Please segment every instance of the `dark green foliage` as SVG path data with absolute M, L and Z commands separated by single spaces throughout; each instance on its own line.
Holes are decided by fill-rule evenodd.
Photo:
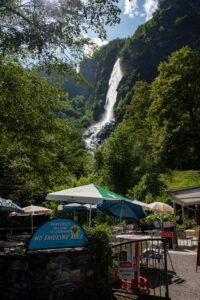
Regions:
M 102 100 L 98 101 L 95 101 L 95 102 L 92 107 L 93 113 L 93 118 L 96 122 L 98 120 L 100 115 L 104 112 L 104 105 Z
M 141 179 L 139 183 L 132 189 L 134 190 L 129 190 L 127 197 L 128 197 L 131 199 L 135 199 L 147 202 L 153 202 L 157 196 L 161 196 L 166 188 L 165 184 L 160 180 L 160 175 L 157 173 L 146 173 Z
M 199 145 L 200 141 L 200 107 L 199 103 L 200 69 L 199 54 L 186 47 L 179 49 L 186 45 L 191 45 L 193 49 L 199 49 L 200 7 L 199 1 L 193 0 L 160 1 L 160 6 L 151 20 L 139 27 L 133 37 L 125 40 L 116 40 L 101 48 L 92 59 L 84 58 L 80 76 L 68 65 L 58 64 L 65 72 L 64 93 L 60 85 L 55 86 L 55 81 L 59 79 L 54 72 L 50 78 L 45 75 L 43 79 L 36 73 L 24 69 L 17 60 L 1 60 L 0 71 L 0 191 L 1 196 L 13 198 L 20 204 L 24 205 L 32 201 L 38 203 L 45 198 L 47 191 L 57 189 L 61 186 L 71 187 L 75 181 L 81 184 L 93 179 L 101 181 L 104 186 L 120 194 L 135 197 L 143 200 L 158 196 L 162 191 L 158 172 L 166 172 L 169 168 L 181 170 L 200 169 Z M 115 62 L 120 55 L 124 76 L 120 84 L 115 114 L 117 125 L 114 132 L 104 145 L 95 151 L 94 170 L 92 175 L 93 162 L 92 157 L 88 158 L 82 138 L 82 130 L 101 117 L 106 99 L 109 79 Z M 20 49 L 25 36 L 15 29 L 6 33 L 0 28 L 0 51 L 7 56 L 10 48 L 12 53 Z M 33 55 L 36 48 L 42 54 L 46 47 L 40 39 L 27 42 L 27 48 Z M 0 7 L 0 22 L 14 22 L 13 16 Z M 69 79 L 69 75 L 85 79 L 89 84 Z M 2 1 L 4 5 L 17 3 L 15 1 Z M 56 38 L 57 23 L 52 33 L 52 37 Z M 100 8 L 103 2 L 92 3 Z M 28 29 L 26 36 L 35 34 Z M 81 48 L 83 44 L 77 43 L 76 47 Z M 58 41 L 52 40 L 52 45 L 56 45 Z M 21 27 L 27 21 L 23 20 Z M 172 54 L 174 50 L 180 50 Z
M 109 299 L 106 297 L 110 296 L 111 289 L 110 282 L 111 277 L 110 276 L 111 264 L 112 266 L 111 250 L 109 246 L 109 238 L 111 233 L 110 228 L 106 225 L 98 225 L 92 228 L 84 227 L 88 241 L 87 248 L 89 252 L 94 258 L 94 263 L 96 267 L 95 275 L 96 289 L 96 293 L 94 296 L 94 300 Z
M 132 38 L 126 40 L 125 44 L 121 51 L 122 62 L 124 66 L 126 73 L 125 77 L 121 85 L 119 96 L 120 102 L 120 107 L 118 110 L 118 120 L 120 121 L 125 112 L 124 108 L 121 112 L 122 102 L 129 104 L 130 102 L 127 97 L 127 88 L 129 92 L 137 81 L 142 80 L 151 83 L 158 74 L 157 68 L 161 61 L 166 60 L 169 55 L 174 51 L 179 49 L 183 46 L 188 45 L 195 49 L 199 49 L 199 45 L 200 41 L 199 37 L 200 19 L 199 10 L 200 12 L 200 6 L 199 1 L 193 0 L 178 0 L 176 1 L 166 1 L 160 2 L 159 9 L 154 14 L 152 19 L 151 19 L 143 25 L 139 26 Z
M 77 95 L 81 95 L 85 97 L 86 100 L 92 92 L 92 87 L 94 83 L 94 76 L 96 68 L 97 60 L 97 58 L 87 58 L 85 57 L 82 62 L 80 70 L 80 72 L 88 84 L 69 78 L 66 73 L 64 77 L 63 89 L 69 94 L 69 98 L 71 99 L 77 96 Z
M 5 198 L 9 197 L 22 205 L 27 204 L 31 201 L 39 202 L 45 198 L 47 191 L 65 183 L 69 184 L 74 176 L 78 178 L 85 173 L 84 167 L 86 160 L 86 155 L 85 146 L 80 132 L 71 128 L 66 120 L 61 120 L 55 116 L 55 109 L 59 111 L 65 108 L 66 100 L 67 95 L 62 90 L 59 86 L 49 85 L 47 80 L 41 78 L 39 74 L 24 69 L 17 60 L 1 60 L 0 65 L 0 159 L 1 169 L 0 182 L 1 191 L 0 195 Z M 59 101 L 62 96 L 63 101 Z
M 163 170 L 169 167 L 173 169 L 176 168 L 180 170 L 191 169 L 200 169 L 199 147 L 200 139 L 200 92 L 199 88 L 200 84 L 200 59 L 198 53 L 193 52 L 189 47 L 183 47 L 180 51 L 174 52 L 169 58 L 168 62 L 161 63 L 158 69 L 159 75 L 152 84 L 151 97 L 152 102 L 148 112 L 149 116 L 148 120 L 151 125 L 152 134 L 150 139 L 151 141 L 153 158 L 155 163 Z
M 129 92 L 128 97 L 132 98 L 131 104 L 127 108 L 127 112 L 123 121 L 115 130 L 112 135 L 102 147 L 95 152 L 96 168 L 96 172 L 102 175 L 104 181 L 111 189 L 120 194 L 125 195 L 134 185 L 138 185 L 129 196 L 135 196 L 141 199 L 147 198 L 152 199 L 156 196 L 160 196 L 162 185 L 159 185 L 158 172 L 166 172 L 170 169 L 188 170 L 192 168 L 195 169 L 200 169 L 199 143 L 200 139 L 200 94 L 199 90 L 200 82 L 200 59 L 198 54 L 193 51 L 188 47 L 185 47 L 175 52 L 169 57 L 169 61 L 161 63 L 158 69 L 159 73 L 151 85 L 145 82 L 140 81 L 136 83 L 133 89 Z M 157 188 L 156 190 L 153 181 L 157 182 Z
M 124 195 L 126 194 L 128 189 L 132 187 L 132 185 L 138 181 L 138 175 L 140 172 L 140 153 L 132 147 L 133 143 L 133 136 L 128 134 L 130 133 L 127 130 L 120 125 L 111 136 L 106 143 L 101 149 L 97 149 L 95 153 L 96 172 L 102 174 L 105 184 L 109 186 L 110 189 L 117 193 Z M 137 166 L 139 168 L 137 171 Z

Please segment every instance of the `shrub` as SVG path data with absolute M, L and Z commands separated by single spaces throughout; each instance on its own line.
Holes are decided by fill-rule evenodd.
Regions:
M 109 245 L 111 230 L 106 224 L 102 224 L 91 228 L 84 226 L 84 230 L 85 230 L 88 241 L 87 248 L 90 254 L 93 256 L 96 267 L 95 274 L 96 290 L 96 294 L 93 299 L 101 300 L 102 299 L 110 299 L 111 287 L 110 283 L 111 276 L 110 272 L 112 264 L 111 251 Z

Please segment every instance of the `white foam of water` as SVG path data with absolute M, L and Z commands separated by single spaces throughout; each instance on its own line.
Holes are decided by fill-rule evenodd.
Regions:
M 114 65 L 113 70 L 111 74 L 109 82 L 109 86 L 106 98 L 106 102 L 104 108 L 104 113 L 100 121 L 96 123 L 89 127 L 89 128 L 85 133 L 84 135 L 87 136 L 89 135 L 85 140 L 87 146 L 91 151 L 96 145 L 98 132 L 99 133 L 105 125 L 113 121 L 114 121 L 114 106 L 116 102 L 117 98 L 117 89 L 120 82 L 123 76 L 120 65 L 120 58 L 118 58 Z

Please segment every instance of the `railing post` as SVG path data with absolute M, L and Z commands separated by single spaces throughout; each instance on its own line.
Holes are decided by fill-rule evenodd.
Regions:
M 167 255 L 166 242 L 167 241 L 163 240 L 164 246 L 163 244 L 164 248 L 164 267 L 166 279 L 166 289 L 165 296 L 168 300 L 169 296 L 168 283 L 168 276 L 167 261 Z

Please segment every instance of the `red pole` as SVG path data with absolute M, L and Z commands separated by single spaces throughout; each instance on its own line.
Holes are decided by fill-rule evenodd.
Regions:
M 196 273 L 197 271 L 199 258 L 199 251 L 200 237 L 200 230 L 199 228 L 198 237 L 198 243 L 197 254 L 196 267 Z

